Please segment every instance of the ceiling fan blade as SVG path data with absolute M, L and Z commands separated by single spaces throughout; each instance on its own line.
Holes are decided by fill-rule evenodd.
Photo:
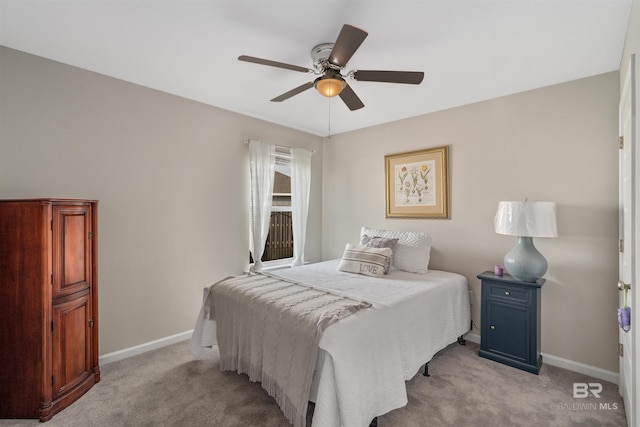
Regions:
M 416 84 L 420 84 L 424 77 L 424 72 L 396 71 L 387 71 L 365 70 L 357 70 L 353 72 L 353 78 L 358 81 L 386 82 L 393 83 Z
M 355 93 L 351 87 L 347 84 L 340 93 L 339 95 L 342 100 L 347 106 L 351 111 L 357 110 L 362 108 L 365 106 Z
M 307 73 L 308 72 L 313 72 L 313 70 L 306 68 L 298 66 L 280 62 L 244 55 L 238 56 L 238 60 L 248 62 L 264 65 L 296 71 Z
M 271 99 L 272 102 L 280 102 L 285 100 L 306 90 L 314 86 L 314 82 L 312 81 L 311 81 L 293 89 L 275 98 Z
M 344 24 L 329 56 L 329 63 L 343 68 L 368 35 L 368 33 L 356 27 Z

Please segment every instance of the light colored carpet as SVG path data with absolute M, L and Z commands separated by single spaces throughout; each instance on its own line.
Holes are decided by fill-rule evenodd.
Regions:
M 431 377 L 425 377 L 419 373 L 407 383 L 409 402 L 407 406 L 378 417 L 378 426 L 420 427 L 427 426 L 577 426 L 626 426 L 624 409 L 616 385 L 552 366 L 543 365 L 540 375 L 534 375 L 479 357 L 477 344 L 468 342 L 466 346 L 453 344 L 436 355 L 429 365 Z M 275 403 L 256 383 L 249 382 L 246 376 L 218 370 L 218 356 L 215 352 L 207 359 L 195 360 L 189 352 L 187 341 L 101 367 L 103 379 L 77 401 L 44 425 L 35 420 L 0 420 L 0 426 L 22 427 L 153 426 L 290 426 Z M 600 398 L 573 398 L 573 382 L 597 382 L 604 385 Z

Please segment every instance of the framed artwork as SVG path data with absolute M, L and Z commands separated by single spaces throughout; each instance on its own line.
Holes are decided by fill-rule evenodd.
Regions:
M 448 147 L 444 146 L 422 150 L 404 153 L 385 155 L 386 193 L 386 218 L 416 218 L 449 219 Z

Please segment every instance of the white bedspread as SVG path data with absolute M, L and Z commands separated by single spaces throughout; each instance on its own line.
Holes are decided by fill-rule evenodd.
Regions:
M 367 301 L 374 305 L 335 323 L 326 329 L 319 343 L 320 351 L 312 392 L 315 402 L 312 427 L 367 427 L 373 418 L 408 404 L 405 381 L 411 379 L 425 362 L 429 361 L 435 354 L 469 330 L 470 316 L 467 281 L 463 276 L 453 273 L 431 270 L 425 274 L 414 274 L 395 270 L 380 279 L 337 271 L 339 259 L 277 271 L 272 274 Z M 215 325 L 213 321 L 203 321 L 207 314 L 201 311 L 192 339 L 192 350 L 195 355 L 201 354 L 203 347 L 215 345 Z
M 313 420 L 313 427 L 367 427 L 373 418 L 408 404 L 405 381 L 411 379 L 425 362 L 429 361 L 437 352 L 453 342 L 470 329 L 470 310 L 467 281 L 465 277 L 458 274 L 431 270 L 425 274 L 414 274 L 396 270 L 380 279 L 336 271 L 339 259 L 280 271 L 275 274 L 337 292 L 344 292 L 373 304 L 373 308 L 363 310 L 336 323 L 325 331 L 318 345 L 322 351 L 318 367 L 317 390 Z

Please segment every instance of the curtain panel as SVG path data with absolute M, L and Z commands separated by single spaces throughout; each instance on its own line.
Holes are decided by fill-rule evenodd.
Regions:
M 255 262 L 249 271 L 258 272 L 262 270 L 263 264 L 261 260 L 269 230 L 273 191 L 273 187 L 275 168 L 275 156 L 276 146 L 263 143 L 260 141 L 250 140 L 249 143 L 251 199 L 250 226 L 250 249 Z
M 307 149 L 291 148 L 291 166 L 292 174 L 291 178 L 292 206 L 292 228 L 294 243 L 294 258 L 291 265 L 292 267 L 304 264 L 304 251 L 306 239 L 306 234 L 309 200 L 311 176 L 311 160 L 312 152 Z

